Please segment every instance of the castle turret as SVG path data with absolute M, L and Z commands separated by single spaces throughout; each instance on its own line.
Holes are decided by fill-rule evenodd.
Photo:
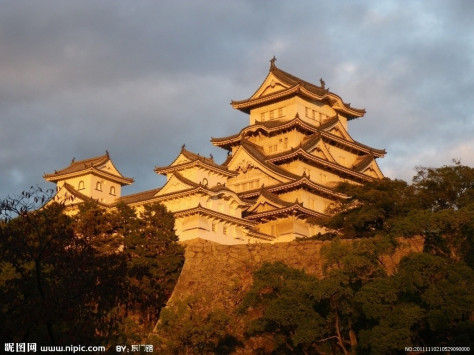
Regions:
M 87 199 L 92 199 L 97 201 L 102 204 L 109 205 L 117 201 L 121 195 L 121 187 L 125 185 L 129 185 L 133 183 L 134 179 L 125 177 L 120 173 L 111 160 L 108 151 L 105 155 L 78 161 L 73 158 L 69 166 L 63 169 L 44 175 L 45 180 L 56 183 L 56 188 L 57 192 L 56 197 L 57 200 L 64 200 L 66 204 L 74 204 L 79 203 Z

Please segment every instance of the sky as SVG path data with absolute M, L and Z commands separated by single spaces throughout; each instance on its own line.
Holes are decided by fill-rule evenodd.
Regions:
M 279 68 L 316 85 L 322 77 L 331 91 L 356 108 L 366 108 L 366 116 L 349 122 L 349 132 L 354 139 L 372 147 L 387 150 L 387 156 L 377 160 L 385 176 L 411 181 L 417 166 L 441 167 L 459 159 L 463 165 L 474 166 L 474 2 L 457 0 L 403 1 L 390 0 L 366 1 L 282 1 L 244 0 L 160 1 L 82 0 L 0 1 L 0 198 L 17 194 L 31 186 L 54 188 L 55 184 L 43 181 L 43 175 L 68 166 L 73 158 L 77 160 L 103 155 L 107 149 L 119 171 L 125 176 L 135 178 L 135 182 L 121 191 L 125 195 L 162 186 L 165 180 L 152 170 L 157 166 L 166 166 L 176 158 L 183 144 L 190 150 L 223 162 L 227 152 L 210 144 L 210 138 L 232 135 L 248 125 L 248 115 L 230 107 L 230 101 L 250 98 L 268 74 L 270 59 L 275 56 Z

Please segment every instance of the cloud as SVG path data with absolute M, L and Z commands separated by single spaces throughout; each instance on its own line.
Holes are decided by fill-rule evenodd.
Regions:
M 388 155 L 379 162 L 386 175 L 410 180 L 416 165 L 441 166 L 456 158 L 471 166 L 474 113 L 474 26 L 470 17 L 474 4 L 463 1 L 414 1 L 403 4 L 397 1 L 357 1 L 341 5 L 325 2 L 303 1 L 298 3 L 242 1 L 226 2 L 216 0 L 175 2 L 171 1 L 56 1 L 28 2 L 21 0 L 3 3 L 0 13 L 0 170 L 0 197 L 20 191 L 34 184 L 52 185 L 42 181 L 42 174 L 67 166 L 73 156 L 80 159 L 102 154 L 107 148 L 121 173 L 135 178 L 136 184 L 125 189 L 126 194 L 162 185 L 162 180 L 153 171 L 154 165 L 167 165 L 176 157 L 183 142 L 191 150 L 223 160 L 226 153 L 212 146 L 208 140 L 237 132 L 248 123 L 246 115 L 231 109 L 228 102 L 250 97 L 267 74 L 269 59 L 276 55 L 278 67 L 315 84 L 322 76 L 329 88 L 355 107 L 367 108 L 366 116 L 350 123 L 350 133 L 357 140 L 374 147 L 387 149 Z

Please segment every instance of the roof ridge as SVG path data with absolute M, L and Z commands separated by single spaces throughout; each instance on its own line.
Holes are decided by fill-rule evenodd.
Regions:
M 283 206 L 289 207 L 289 206 L 293 205 L 293 203 L 286 201 L 282 199 L 276 194 L 269 191 L 265 188 L 264 188 L 260 194 L 260 196 L 262 196 L 272 201 L 273 202 Z
M 261 163 L 268 168 L 279 174 L 283 175 L 291 179 L 295 179 L 299 178 L 299 176 L 288 171 L 272 163 L 267 161 L 267 158 L 263 152 L 261 147 L 247 140 L 243 139 L 241 145 L 250 154 Z
M 181 174 L 178 172 L 176 171 L 171 174 L 175 176 L 176 176 L 177 179 L 186 184 L 190 185 L 194 187 L 198 187 L 199 185 L 199 184 L 185 177 Z

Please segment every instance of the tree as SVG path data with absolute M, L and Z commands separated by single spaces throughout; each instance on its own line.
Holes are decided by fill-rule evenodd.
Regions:
M 444 166 L 440 168 L 418 168 L 412 186 L 401 180 L 391 180 L 387 178 L 358 185 L 343 183 L 338 187 L 338 191 L 346 194 L 348 198 L 340 200 L 328 210 L 332 216 L 323 224 L 330 232 L 316 237 L 328 239 L 339 235 L 345 238 L 355 238 L 372 237 L 378 235 L 389 235 L 399 237 L 423 236 L 425 240 L 425 250 L 435 255 L 466 261 L 469 265 L 474 266 L 474 216 L 474 169 L 456 163 L 451 166 Z
M 118 208 L 122 215 L 128 215 L 127 226 L 123 231 L 124 239 L 124 251 L 127 261 L 127 275 L 129 287 L 128 307 L 139 312 L 146 328 L 152 326 L 157 322 L 161 308 L 164 307 L 173 290 L 179 276 L 184 260 L 184 248 L 177 243 L 178 239 L 174 230 L 174 217 L 163 205 L 156 203 L 144 206 L 138 217 L 134 217 L 129 207 L 121 204 Z
M 423 209 L 430 209 L 434 211 L 449 209 L 457 210 L 467 206 L 474 202 L 474 169 L 467 166 L 463 166 L 459 161 L 453 160 L 454 164 L 450 166 L 443 166 L 439 168 L 417 167 L 417 173 L 413 178 L 413 183 L 417 191 L 417 195 Z
M 115 330 L 118 326 L 116 319 L 110 315 L 121 296 L 124 260 L 117 254 L 105 255 L 100 253 L 85 239 L 74 231 L 73 219 L 64 213 L 64 205 L 52 202 L 38 209 L 38 203 L 48 202 L 50 195 L 38 189 L 33 189 L 17 197 L 4 199 L 1 204 L 3 217 L 0 227 L 0 245 L 1 269 L 3 281 L 0 290 L 2 319 L 0 330 L 3 339 L 11 341 L 20 341 L 31 340 L 48 344 L 94 343 L 103 344 L 114 339 Z
M 254 275 L 254 283 L 245 297 L 242 309 L 253 318 L 246 324 L 248 336 L 265 336 L 275 342 L 274 353 L 342 353 L 393 354 L 400 353 L 407 346 L 467 346 L 473 346 L 472 336 L 474 328 L 472 317 L 474 310 L 474 271 L 465 264 L 425 253 L 416 253 L 403 258 L 394 275 L 388 276 L 380 259 L 382 253 L 392 251 L 391 243 L 382 240 L 375 248 L 370 247 L 374 240 L 343 243 L 333 242 L 322 251 L 326 261 L 324 278 L 320 280 L 299 270 L 292 269 L 280 263 L 264 264 Z
M 474 329 L 474 322 L 469 318 L 474 310 L 474 296 L 472 292 L 474 285 L 474 271 L 462 262 L 454 262 L 425 253 L 417 253 L 404 258 L 401 262 L 397 273 L 392 277 L 375 280 L 363 286 L 355 296 L 356 303 L 361 309 L 361 316 L 359 334 L 360 348 L 371 353 L 396 353 L 409 344 L 413 346 L 473 346 L 473 339 L 469 339 Z
M 236 338 L 232 336 L 233 330 L 230 316 L 222 309 L 217 309 L 210 311 L 205 310 L 202 305 L 207 303 L 204 296 L 193 295 L 177 302 L 167 308 L 163 309 L 158 327 L 161 338 L 157 340 L 157 347 L 159 352 L 170 354 L 228 354 L 233 353 L 236 348 L 242 345 Z
M 332 206 L 333 216 L 324 224 L 331 232 L 319 238 L 330 237 L 333 241 L 321 249 L 324 276 L 321 280 L 280 264 L 266 264 L 254 274 L 254 284 L 244 299 L 244 311 L 255 316 L 247 325 L 248 336 L 267 336 L 275 342 L 275 353 L 306 353 L 313 352 L 389 354 L 399 353 L 409 344 L 413 346 L 472 346 L 474 303 L 474 272 L 472 268 L 474 264 L 474 169 L 457 164 L 453 166 L 445 166 L 437 169 L 419 168 L 411 186 L 400 180 L 385 179 L 360 185 L 341 184 L 338 189 L 349 197 Z M 395 252 L 397 243 L 394 237 L 411 237 L 423 236 L 425 240 L 425 252 L 410 255 L 402 259 L 392 275 L 387 274 L 387 257 Z M 352 240 L 341 240 L 337 237 L 341 237 Z
M 356 185 L 348 183 L 342 183 L 337 187 L 337 191 L 348 196 L 346 199 L 342 199 L 333 204 L 328 211 L 331 216 L 323 225 L 331 231 L 348 238 L 354 238 L 371 237 L 383 233 L 390 233 L 393 228 L 393 221 L 406 214 L 413 206 L 415 202 L 412 188 L 405 182 L 401 180 L 391 180 L 386 178 L 369 182 L 362 185 Z
M 419 210 L 409 213 L 406 219 L 410 222 L 404 224 L 414 226 L 410 234 L 417 233 L 426 237 L 425 246 L 427 251 L 433 254 L 450 258 L 456 261 L 463 260 L 473 267 L 474 263 L 474 210 L 474 169 L 456 162 L 451 166 L 445 166 L 436 169 L 423 167 L 417 169 L 417 174 L 413 179 L 413 185 L 416 190 L 416 196 L 420 204 Z
M 2 319 L 0 333 L 2 339 L 15 342 L 28 340 L 48 344 L 115 344 L 131 337 L 137 339 L 137 328 L 126 329 L 128 325 L 136 321 L 141 324 L 140 331 L 151 330 L 151 326 L 157 319 L 160 310 L 171 293 L 183 262 L 183 248 L 179 246 L 173 229 L 174 221 L 171 214 L 161 205 L 146 206 L 138 218 L 134 209 L 121 204 L 114 209 L 105 209 L 93 201 L 87 201 L 78 207 L 76 215 L 66 214 L 64 205 L 50 201 L 51 195 L 38 189 L 33 189 L 16 197 L 9 197 L 0 202 L 0 307 Z
M 258 313 L 258 317 L 248 322 L 246 326 L 246 331 L 249 336 L 261 336 L 271 339 L 274 344 L 274 351 L 278 353 L 285 353 L 289 354 L 310 352 L 322 347 L 318 340 L 326 338 L 329 334 L 326 325 L 325 317 L 315 309 L 315 293 L 319 283 L 316 277 L 306 274 L 302 271 L 290 268 L 282 263 L 266 263 L 254 273 L 254 282 L 251 289 L 246 293 L 240 312 Z

